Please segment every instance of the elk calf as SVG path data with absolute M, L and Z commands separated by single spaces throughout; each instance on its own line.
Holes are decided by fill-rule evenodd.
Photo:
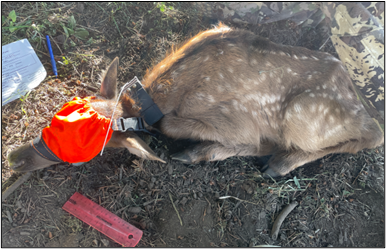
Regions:
M 349 76 L 341 62 L 329 54 L 309 50 L 305 48 L 280 45 L 247 31 L 231 29 L 220 24 L 217 28 L 202 32 L 191 39 L 168 55 L 157 65 L 147 72 L 142 82 L 146 90 L 165 116 L 152 127 L 175 139 L 191 139 L 203 141 L 201 143 L 180 153 L 175 154 L 171 158 L 188 163 L 203 161 L 223 160 L 232 156 L 257 156 L 272 155 L 265 168 L 267 174 L 274 177 L 284 175 L 296 168 L 331 153 L 355 153 L 365 148 L 373 148 L 382 144 L 384 140 L 382 131 L 367 113 L 357 97 Z M 116 96 L 116 83 L 118 61 L 117 57 L 107 69 L 102 81 L 101 94 L 103 98 L 92 102 L 93 107 L 101 114 L 109 116 Z M 108 146 L 113 147 L 125 147 L 139 156 L 149 159 L 161 160 L 132 131 L 125 134 L 114 132 Z M 133 100 L 129 96 L 124 95 L 117 116 L 127 117 L 139 115 Z M 12 161 L 18 162 L 21 152 L 14 154 Z

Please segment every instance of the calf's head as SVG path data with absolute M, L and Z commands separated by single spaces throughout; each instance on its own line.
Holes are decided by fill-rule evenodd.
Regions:
M 72 134 L 71 138 L 68 136 L 64 138 L 59 136 L 55 136 L 56 142 L 52 143 L 49 141 L 50 137 L 45 137 L 43 147 L 47 145 L 55 144 L 55 151 L 60 153 L 54 153 L 53 157 L 59 157 L 59 160 L 55 160 L 51 157 L 47 157 L 40 153 L 33 141 L 22 146 L 10 152 L 8 156 L 9 166 L 14 170 L 20 172 L 25 172 L 39 169 L 47 167 L 57 163 L 62 160 L 72 163 L 78 163 L 77 161 L 65 160 L 59 155 L 66 155 L 72 149 L 72 153 L 88 153 L 87 145 L 91 147 L 95 153 L 94 144 L 87 141 L 87 134 L 88 130 L 79 129 L 77 130 L 67 130 L 65 134 Z M 103 118 L 139 117 L 139 108 L 131 98 L 125 93 L 123 93 L 113 117 L 111 117 L 116 103 L 117 93 L 117 82 L 118 58 L 115 58 L 103 75 L 101 84 L 100 93 L 101 96 L 90 100 L 91 112 L 95 111 Z M 133 132 L 125 132 L 113 131 L 105 147 L 126 148 L 133 154 L 146 159 L 155 160 L 166 163 L 156 155 L 143 140 L 142 140 Z M 72 142 L 81 141 L 80 147 L 85 149 L 74 150 L 71 146 Z M 96 155 L 86 155 L 81 158 L 91 158 Z M 60 128 L 63 129 L 72 129 L 66 126 Z M 100 151 L 102 144 L 100 144 L 97 151 Z M 51 147 L 48 153 L 54 152 Z M 105 128 L 104 135 L 107 132 Z

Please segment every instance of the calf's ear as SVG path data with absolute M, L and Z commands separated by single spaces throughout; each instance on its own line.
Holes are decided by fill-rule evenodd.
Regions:
M 119 132 L 114 132 L 110 140 L 106 146 L 107 147 L 123 147 L 127 148 L 130 152 L 131 153 L 136 155 L 139 157 L 150 160 L 154 160 L 159 161 L 163 163 L 167 163 L 165 161 L 158 157 L 154 151 L 140 138 L 133 132 L 127 132 L 123 133 Z
M 117 73 L 119 61 L 119 57 L 116 57 L 111 63 L 106 70 L 102 76 L 102 79 L 100 91 L 101 96 L 105 97 L 107 99 L 115 99 L 117 96 Z

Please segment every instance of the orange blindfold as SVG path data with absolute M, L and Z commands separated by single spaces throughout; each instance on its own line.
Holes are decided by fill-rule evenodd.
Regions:
M 106 118 L 106 117 L 97 113 L 91 106 L 90 101 L 96 97 L 92 96 L 83 99 L 76 97 L 71 101 L 63 105 L 62 109 L 56 113 L 51 122 L 51 126 L 44 128 L 42 132 L 42 138 L 52 152 L 63 161 L 71 163 L 86 162 L 95 157 L 102 149 L 103 145 L 110 122 L 110 118 Z M 110 138 L 114 130 L 110 129 L 106 142 L 106 145 Z

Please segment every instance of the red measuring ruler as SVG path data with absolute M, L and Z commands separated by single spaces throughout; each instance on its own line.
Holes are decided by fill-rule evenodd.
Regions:
M 120 244 L 124 247 L 133 247 L 137 245 L 141 238 L 143 233 L 141 230 L 135 227 L 99 205 L 77 192 L 64 204 L 62 208 L 84 222 L 88 224 L 115 241 Z

